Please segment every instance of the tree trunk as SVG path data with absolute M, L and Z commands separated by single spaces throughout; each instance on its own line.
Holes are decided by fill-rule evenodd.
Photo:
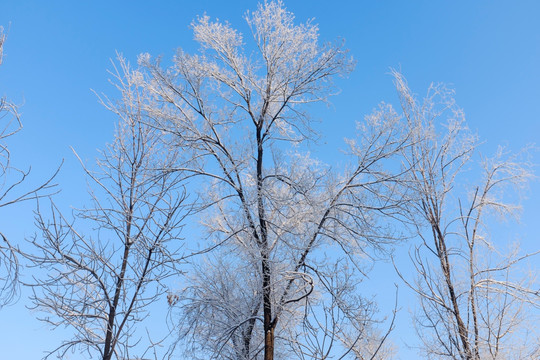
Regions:
M 274 358 L 274 327 L 272 324 L 269 329 L 265 330 L 265 345 L 264 360 L 273 360 Z
M 448 257 L 448 251 L 446 245 L 446 240 L 444 235 L 440 229 L 439 224 L 433 225 L 434 236 L 437 242 L 438 255 L 443 273 L 446 283 L 452 305 L 454 317 L 457 323 L 459 335 L 463 348 L 464 355 L 466 360 L 472 360 L 473 358 L 468 337 L 468 331 L 461 316 L 457 298 L 451 276 L 452 273 L 450 267 L 450 263 Z
M 262 264 L 263 280 L 263 305 L 264 325 L 265 347 L 264 356 L 264 360 L 273 360 L 274 356 L 274 333 L 275 323 L 272 318 L 271 287 L 271 279 L 270 268 L 267 254 L 263 254 Z

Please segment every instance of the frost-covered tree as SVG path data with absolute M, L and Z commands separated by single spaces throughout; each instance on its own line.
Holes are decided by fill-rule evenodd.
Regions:
M 219 246 L 216 253 L 207 258 L 208 265 L 199 265 L 186 289 L 178 293 L 176 302 L 182 309 L 185 335 L 193 357 L 233 359 L 322 359 L 339 352 L 345 358 L 374 358 L 381 348 L 373 320 L 374 305 L 359 295 L 358 284 L 377 253 L 384 252 L 387 244 L 395 239 L 386 219 L 395 215 L 399 199 L 395 197 L 396 178 L 401 170 L 397 162 L 384 169 L 409 143 L 410 137 L 397 114 L 390 106 L 383 105 L 359 125 L 358 138 L 349 142 L 350 165 L 339 171 L 311 157 L 304 146 L 316 135 L 306 105 L 326 101 L 333 90 L 332 80 L 351 71 L 353 63 L 341 44 L 319 44 L 317 26 L 311 21 L 298 25 L 280 1 L 268 1 L 244 16 L 251 33 L 246 37 L 226 23 L 202 16 L 192 24 L 195 38 L 202 48 L 195 56 L 179 50 L 168 69 L 147 55 L 141 55 L 139 61 L 146 68 L 145 81 L 154 101 L 147 111 L 152 114 L 153 126 L 165 133 L 170 145 L 192 155 L 190 161 L 174 169 L 192 174 L 200 191 L 200 215 L 210 241 Z
M 142 358 L 155 355 L 154 351 L 160 343 L 152 333 L 146 334 L 144 328 L 150 306 L 159 299 L 164 300 L 167 289 L 165 279 L 178 273 L 178 267 L 182 260 L 179 234 L 186 214 L 185 197 L 181 172 L 162 172 L 178 162 L 178 150 L 161 147 L 161 132 L 146 125 L 148 121 L 142 109 L 147 99 L 138 84 L 138 80 L 125 61 L 120 59 L 121 69 L 116 72 L 116 85 L 123 96 L 119 102 L 104 100 L 103 104 L 117 115 L 119 119 L 114 142 L 103 151 L 96 172 L 85 168 L 89 181 L 93 206 L 75 212 L 75 220 L 67 219 L 52 202 L 49 213 L 42 208 L 36 212 L 36 223 L 40 232 L 32 239 L 33 250 L 25 255 L 33 267 L 42 270 L 34 276 L 32 301 L 35 309 L 49 314 L 41 319 L 54 327 L 66 326 L 73 332 L 73 336 L 48 353 L 65 359 L 69 352 L 85 352 L 102 360 Z
M 403 180 L 408 187 L 406 207 L 403 212 L 408 215 L 421 242 L 410 253 L 417 276 L 416 281 L 405 280 L 418 295 L 420 304 L 416 319 L 417 329 L 427 358 L 472 360 L 487 359 L 530 359 L 539 357 L 538 335 L 531 320 L 537 319 L 540 296 L 535 275 L 529 272 L 525 261 L 536 253 L 522 253 L 517 244 L 489 231 L 490 221 L 512 218 L 519 209 L 515 202 L 519 193 L 532 177 L 531 164 L 519 156 L 510 154 L 501 148 L 493 158 L 485 158 L 478 164 L 474 156 L 478 143 L 477 137 L 467 129 L 463 112 L 456 105 L 451 91 L 440 85 L 431 87 L 423 101 L 416 99 L 401 74 L 395 73 L 395 81 L 405 117 L 414 135 L 413 145 L 404 152 L 404 160 L 411 166 Z

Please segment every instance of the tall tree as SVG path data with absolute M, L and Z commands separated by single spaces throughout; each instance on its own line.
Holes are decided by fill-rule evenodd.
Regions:
M 418 277 L 415 282 L 406 280 L 419 297 L 420 307 L 416 320 L 420 337 L 424 343 L 424 349 L 428 359 L 530 359 L 539 357 L 538 339 L 525 318 L 535 313 L 528 310 L 540 306 L 540 298 L 534 276 L 525 271 L 524 261 L 534 255 L 521 253 L 516 245 L 489 232 L 490 216 L 497 215 L 501 219 L 511 218 L 520 207 L 511 202 L 532 177 L 531 164 L 501 148 L 493 158 L 485 158 L 477 168 L 474 155 L 478 143 L 477 138 L 466 127 L 464 114 L 455 104 L 452 92 L 440 85 L 431 87 L 424 101 L 417 100 L 400 74 L 395 73 L 395 82 L 400 97 L 404 115 L 415 136 L 415 142 L 403 155 L 411 169 L 406 178 L 409 200 L 404 211 L 408 215 L 421 241 L 410 254 Z M 464 181 L 461 175 L 469 169 L 468 180 Z M 480 180 L 471 181 L 475 174 Z
M 147 54 L 140 56 L 140 63 L 148 69 L 147 88 L 156 97 L 153 107 L 148 109 L 156 123 L 151 124 L 169 135 L 170 144 L 192 154 L 192 161 L 175 169 L 187 172 L 205 182 L 201 196 L 204 224 L 211 237 L 227 255 L 219 255 L 225 263 L 215 271 L 202 270 L 204 277 L 194 284 L 184 304 L 200 327 L 187 325 L 194 337 L 210 334 L 217 343 L 200 338 L 205 357 L 247 359 L 302 358 L 323 359 L 334 345 L 341 344 L 344 354 L 352 357 L 365 335 L 366 323 L 370 323 L 365 304 L 357 294 L 356 284 L 365 265 L 359 259 L 379 250 L 394 239 L 386 224 L 386 216 L 393 215 L 399 200 L 393 197 L 398 165 L 393 167 L 394 173 L 384 170 L 384 165 L 408 145 L 409 137 L 393 109 L 383 105 L 361 124 L 357 141 L 350 141 L 351 166 L 340 173 L 310 157 L 304 146 L 316 134 L 305 105 L 325 101 L 332 92 L 332 78 L 349 73 L 353 64 L 341 44 L 318 44 L 318 27 L 310 21 L 296 26 L 293 15 L 278 0 L 260 4 L 256 11 L 247 13 L 245 18 L 249 27 L 254 46 L 249 49 L 242 34 L 229 25 L 203 16 L 192 24 L 196 40 L 202 46 L 199 55 L 190 55 L 179 49 L 170 68 L 164 69 Z M 302 339 L 309 335 L 304 326 L 317 326 L 316 338 L 320 336 L 327 338 L 323 348 L 302 346 Z M 327 316 L 333 316 L 334 328 L 317 322 L 315 316 L 326 309 Z M 337 323 L 336 316 L 342 319 L 343 327 Z M 229 281 L 239 282 L 233 288 Z
M 148 121 L 142 109 L 146 99 L 138 84 L 139 78 L 137 71 L 132 71 L 127 63 L 120 58 L 121 69 L 117 73 L 116 84 L 122 95 L 119 102 L 104 100 L 104 105 L 120 118 L 114 142 L 104 150 L 98 164 L 99 170 L 94 172 L 85 168 L 90 182 L 93 206 L 76 212 L 77 223 L 64 217 L 52 202 L 50 220 L 42 208 L 36 212 L 36 222 L 40 232 L 32 241 L 35 250 L 25 255 L 33 266 L 46 271 L 34 279 L 32 300 L 36 309 L 53 314 L 42 319 L 54 326 L 69 326 L 74 333 L 73 338 L 64 342 L 46 357 L 56 353 L 63 358 L 68 351 L 83 350 L 104 360 L 134 358 L 133 353 L 142 356 L 153 350 L 158 342 L 149 338 L 146 342 L 141 340 L 141 323 L 148 315 L 149 307 L 166 292 L 165 280 L 177 272 L 176 268 L 181 261 L 179 235 L 186 209 L 184 203 L 186 196 L 182 183 L 181 172 L 162 172 L 178 162 L 178 151 L 161 147 L 160 132 L 146 125 Z

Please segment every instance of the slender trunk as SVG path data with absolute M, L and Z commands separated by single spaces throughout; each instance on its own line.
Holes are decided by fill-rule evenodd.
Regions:
M 260 231 L 260 244 L 262 280 L 264 335 L 264 360 L 273 360 L 274 356 L 274 335 L 275 323 L 272 312 L 272 289 L 271 276 L 270 251 L 268 241 L 267 225 L 265 217 L 265 211 L 263 197 L 263 147 L 262 126 L 263 122 L 262 118 L 257 127 L 256 135 L 257 139 L 257 190 L 258 212 Z
M 124 286 L 126 270 L 127 270 L 128 260 L 130 254 L 131 240 L 131 230 L 133 217 L 132 217 L 134 205 L 133 204 L 133 193 L 135 186 L 136 175 L 133 169 L 132 170 L 131 177 L 128 213 L 126 215 L 126 231 L 124 241 L 124 251 L 122 261 L 121 269 L 117 279 L 114 298 L 109 311 L 106 336 L 105 341 L 103 355 L 104 353 L 103 360 L 111 360 L 116 342 L 114 338 L 113 330 L 116 314 L 116 312 L 120 298 L 122 287 Z
M 103 354 L 103 360 L 111 360 L 114 350 L 112 345 L 113 341 L 113 333 L 114 321 L 116 316 L 116 312 L 124 279 L 127 266 L 127 261 L 129 254 L 129 244 L 126 244 L 124 250 L 122 266 L 120 274 L 117 280 L 114 299 L 108 314 L 108 319 L 106 335 Z
M 479 354 L 479 331 L 477 311 L 476 307 L 475 288 L 475 281 L 473 263 L 474 265 L 474 239 L 470 246 L 469 262 L 470 284 L 470 301 L 471 311 L 473 319 L 474 335 L 474 348 L 473 353 L 474 359 L 480 359 Z
M 446 245 L 445 238 L 438 225 L 434 225 L 433 228 L 435 238 L 437 242 L 439 254 L 438 255 L 450 298 L 453 310 L 454 317 L 457 323 L 459 336 L 461 343 L 462 343 L 464 355 L 466 360 L 472 360 L 473 358 L 468 337 L 468 331 L 462 319 L 460 312 L 456 294 L 455 293 L 454 285 L 451 278 L 451 272 L 450 263 L 448 257 L 448 253 Z
M 465 228 L 466 235 L 469 243 L 469 263 L 470 285 L 470 303 L 473 320 L 474 334 L 474 359 L 478 360 L 480 359 L 479 352 L 479 331 L 478 318 L 476 304 L 476 299 L 475 284 L 476 284 L 474 268 L 475 258 L 475 245 L 476 235 L 482 211 L 482 207 L 480 207 L 477 215 L 471 237 L 469 237 L 468 229 L 467 225 L 479 192 L 479 188 L 477 186 L 474 196 L 473 204 L 466 219 Z M 482 197 L 480 201 L 483 202 L 487 192 L 484 190 Z
M 263 258 L 262 264 L 263 278 L 263 301 L 264 323 L 265 348 L 264 355 L 264 360 L 273 360 L 274 356 L 274 331 L 275 325 L 272 316 L 271 291 L 270 269 L 268 259 Z

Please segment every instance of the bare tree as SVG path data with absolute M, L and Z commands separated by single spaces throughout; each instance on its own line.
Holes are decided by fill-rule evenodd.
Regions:
M 530 310 L 540 305 L 535 277 L 526 271 L 525 260 L 535 254 L 522 254 L 516 245 L 489 233 L 490 216 L 497 215 L 499 220 L 512 217 L 519 208 L 511 202 L 532 177 L 531 165 L 517 156 L 508 154 L 501 147 L 495 157 L 482 160 L 478 168 L 470 169 L 475 163 L 473 154 L 478 144 L 476 137 L 467 129 L 463 113 L 455 104 L 452 92 L 442 86 L 432 86 L 423 102 L 418 101 L 411 92 L 401 74 L 394 72 L 396 85 L 405 117 L 416 135 L 412 146 L 403 155 L 411 169 L 407 176 L 409 202 L 405 208 L 422 242 L 410 254 L 418 277 L 416 282 L 406 281 L 419 296 L 420 308 L 416 321 L 427 357 L 431 359 L 531 359 L 539 356 L 538 338 L 525 321 L 536 313 Z M 461 176 L 468 169 L 467 181 Z M 479 179 L 471 182 L 476 175 Z
M 119 102 L 104 100 L 103 104 L 120 118 L 114 142 L 104 150 L 98 163 L 99 171 L 94 172 L 84 167 L 90 181 L 93 206 L 76 212 L 77 223 L 64 217 L 57 207 L 51 202 L 50 218 L 39 208 L 36 214 L 36 222 L 40 232 L 32 241 L 36 251 L 25 255 L 33 266 L 43 270 L 40 277 L 34 278 L 32 300 L 35 308 L 53 315 L 41 319 L 55 327 L 68 326 L 74 332 L 73 339 L 65 341 L 45 357 L 56 354 L 63 359 L 68 351 L 84 351 L 103 360 L 136 358 L 133 353 L 143 356 L 157 356 L 154 350 L 159 342 L 149 336 L 145 342 L 141 337 L 141 323 L 149 314 L 149 307 L 166 293 L 166 279 L 177 272 L 177 267 L 181 261 L 179 235 L 185 215 L 185 193 L 180 172 L 161 171 L 178 162 L 178 151 L 160 147 L 160 132 L 147 126 L 143 106 L 147 99 L 139 87 L 137 71 L 132 71 L 126 62 L 120 59 L 120 70 L 116 72 L 116 85 L 123 95 Z
M 310 22 L 295 26 L 293 16 L 279 1 L 263 3 L 245 16 L 255 46 L 248 48 L 241 33 L 230 26 L 203 16 L 193 23 L 195 38 L 201 45 L 201 54 L 191 55 L 179 50 L 170 69 L 164 69 L 147 54 L 140 56 L 140 63 L 147 68 L 147 88 L 155 97 L 155 103 L 148 110 L 156 121 L 152 125 L 169 135 L 170 144 L 192 154 L 191 162 L 175 168 L 191 174 L 200 181 L 202 218 L 210 239 L 221 246 L 218 257 L 230 259 L 211 272 L 204 268 L 187 293 L 177 295 L 191 321 L 185 326 L 202 350 L 202 357 L 245 359 L 304 358 L 321 359 L 340 348 L 344 358 L 357 356 L 351 349 L 364 342 L 366 323 L 373 323 L 369 304 L 359 298 L 357 284 L 375 256 L 396 238 L 387 226 L 388 216 L 397 216 L 396 179 L 401 170 L 397 163 L 385 170 L 385 164 L 407 147 L 410 139 L 392 107 L 383 105 L 360 125 L 358 140 L 349 142 L 352 165 L 340 173 L 310 157 L 304 146 L 315 134 L 305 105 L 326 100 L 332 91 L 332 79 L 352 70 L 352 62 L 341 44 L 318 44 L 318 27 Z M 309 335 L 304 326 L 325 326 L 313 318 L 320 309 L 328 309 L 327 316 L 341 316 L 343 325 L 323 329 L 328 340 L 322 349 L 302 347 L 300 343 Z M 368 358 L 376 357 L 378 344 Z M 352 274 L 339 281 L 342 273 Z M 360 259 L 371 257 L 366 263 Z
M 22 125 L 19 114 L 17 110 L 17 106 L 4 97 L 0 98 L 0 209 L 18 203 L 40 196 L 44 196 L 43 192 L 39 195 L 41 190 L 51 190 L 55 185 L 51 183 L 56 173 L 44 183 L 31 190 L 26 190 L 22 187 L 23 183 L 28 177 L 30 170 L 24 171 L 13 166 L 11 162 L 11 155 L 7 145 L 7 140 L 22 129 Z M 8 304 L 16 297 L 18 286 L 19 264 L 14 245 L 0 229 L 0 308 Z M 4 30 L 0 25 L 0 65 L 2 64 L 3 48 L 6 37 Z

